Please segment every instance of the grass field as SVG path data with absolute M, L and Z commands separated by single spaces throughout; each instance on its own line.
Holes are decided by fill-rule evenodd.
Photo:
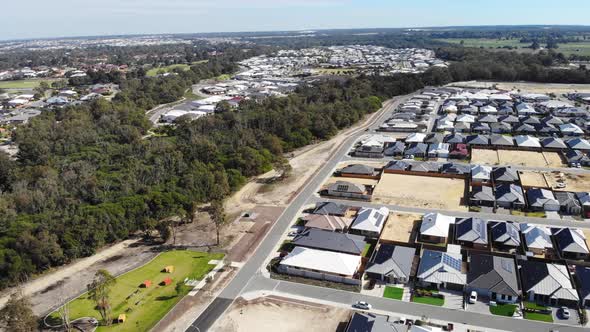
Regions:
M 111 292 L 112 317 L 116 318 L 120 314 L 125 313 L 127 318 L 126 322 L 109 326 L 100 326 L 97 331 L 148 331 L 185 295 L 190 291 L 190 287 L 184 287 L 183 291 L 178 297 L 175 290 L 175 285 L 178 281 L 182 281 L 186 278 L 193 279 L 201 279 L 215 266 L 207 264 L 210 260 L 223 258 L 223 254 L 212 254 L 190 251 L 169 251 L 160 254 L 150 263 L 117 278 Z M 71 319 L 90 316 L 100 319 L 100 314 L 95 309 L 95 304 L 89 299 L 86 293 L 72 301 L 69 305 Z M 171 277 L 173 281 L 171 285 L 161 287 L 160 282 L 167 277 Z M 172 264 L 174 268 L 174 273 L 164 273 L 161 269 Z M 144 280 L 152 280 L 152 286 L 148 288 L 139 287 Z M 56 317 L 54 312 L 51 317 Z
M 403 293 L 403 289 L 401 288 L 396 287 L 386 286 L 384 292 L 383 297 L 391 299 L 400 300 L 402 300 Z
M 32 89 L 38 87 L 40 83 L 44 81 L 50 84 L 60 79 L 26 79 L 24 80 L 4 81 L 0 81 L 0 89 Z
M 553 318 L 551 314 L 545 314 L 533 312 L 524 312 L 524 318 L 526 319 L 540 321 L 552 323 L 553 322 Z
M 532 49 L 528 48 L 531 43 L 520 43 L 520 39 L 513 39 L 505 40 L 478 38 L 480 39 L 470 39 L 453 38 L 449 39 L 437 39 L 440 41 L 455 44 L 460 44 L 462 40 L 465 47 L 473 47 L 478 48 L 482 47 L 487 48 L 495 48 L 509 46 L 516 48 L 521 51 L 532 52 Z M 563 53 L 566 55 L 571 55 L 573 54 L 581 56 L 590 56 L 590 41 L 585 42 L 581 41 L 574 43 L 566 43 L 558 44 L 557 52 Z
M 495 306 L 489 306 L 489 309 L 492 314 L 497 315 L 503 316 L 512 317 L 517 307 L 515 304 L 498 304 Z
M 437 306 L 443 306 L 444 302 L 444 298 L 439 298 L 427 296 L 413 296 L 412 298 L 412 302 Z
M 188 64 L 172 64 L 174 65 L 165 66 L 154 68 L 151 69 L 146 72 L 146 76 L 151 77 L 153 77 L 159 74 L 173 71 L 175 69 L 179 68 L 185 71 L 190 69 L 190 65 Z M 203 60 L 191 63 L 191 65 L 199 64 L 208 62 L 208 60 Z

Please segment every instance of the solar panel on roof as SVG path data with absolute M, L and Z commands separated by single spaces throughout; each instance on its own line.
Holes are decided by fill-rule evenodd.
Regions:
M 384 216 L 379 214 L 376 219 L 375 226 L 379 227 L 381 224 L 383 220 L 383 218 Z
M 443 262 L 444 264 L 449 266 L 456 270 L 460 271 L 462 263 L 461 260 L 457 259 L 446 254 L 444 254 L 443 257 Z

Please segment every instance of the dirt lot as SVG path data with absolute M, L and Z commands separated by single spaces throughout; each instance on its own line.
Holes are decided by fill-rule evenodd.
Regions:
M 543 172 L 523 171 L 518 171 L 523 188 L 524 187 L 550 188 L 550 185 L 546 179 Z
M 539 152 L 529 151 L 507 150 L 473 149 L 472 154 L 471 162 L 476 164 L 495 165 L 518 165 L 532 167 L 554 167 L 558 168 L 564 166 L 561 158 L 559 154 L 555 152 Z
M 586 192 L 590 191 L 590 175 L 578 174 L 564 173 L 566 188 L 560 189 L 555 189 L 558 190 L 568 191 L 575 192 Z
M 338 331 L 348 320 L 351 314 L 349 310 L 277 297 L 266 297 L 248 301 L 239 298 L 220 319 L 209 329 L 214 332 L 248 332 L 253 331 L 264 332 L 279 331 L 283 332 L 298 331 Z
M 508 90 L 521 90 L 522 92 L 537 93 L 554 93 L 559 94 L 568 93 L 576 91 L 581 92 L 590 92 L 590 85 L 586 84 L 553 84 L 541 83 L 519 82 L 485 82 L 471 81 L 469 82 L 460 82 L 450 84 L 456 86 L 488 88 L 492 88 L 495 85 L 497 89 Z
M 384 174 L 373 193 L 373 201 L 377 203 L 417 207 L 432 208 L 438 208 L 448 210 L 464 211 L 468 209 L 461 205 L 465 189 L 465 181 L 460 179 L 438 178 L 434 177 L 393 174 Z
M 414 243 L 417 227 L 423 216 L 418 214 L 395 213 L 391 213 L 381 235 L 380 240 L 382 242 L 391 242 Z

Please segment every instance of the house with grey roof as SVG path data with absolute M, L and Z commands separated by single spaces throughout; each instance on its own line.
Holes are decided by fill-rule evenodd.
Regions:
M 434 144 L 443 143 L 445 135 L 441 133 L 431 133 L 425 136 L 424 143 L 430 144 Z
M 345 216 L 349 208 L 348 206 L 332 202 L 318 202 L 313 210 L 313 214 L 342 216 Z
M 521 118 L 520 119 L 521 123 L 533 125 L 540 124 L 541 122 L 541 121 L 538 117 L 530 116 L 525 116 Z
M 552 149 L 565 149 L 568 147 L 567 146 L 561 138 L 552 137 L 548 137 L 541 140 L 541 144 L 543 148 Z
M 451 134 L 445 137 L 445 141 L 446 143 L 455 144 L 464 143 L 465 141 L 465 136 L 459 133 L 453 133 L 455 134 Z
M 360 199 L 365 200 L 370 200 L 371 196 L 365 185 L 363 185 L 346 181 L 337 181 L 334 183 L 329 185 L 323 192 L 330 196 L 350 198 Z
M 360 312 L 356 311 L 358 312 L 354 312 L 346 328 L 345 332 L 408 332 L 408 326 L 403 324 L 388 321 L 388 316 L 381 315 L 377 315 L 372 313 L 366 312 Z
M 428 145 L 424 143 L 412 143 L 407 146 L 407 147 L 404 153 L 404 157 L 406 158 L 410 158 L 411 160 L 411 156 L 416 157 L 425 157 L 427 153 L 428 147 Z
M 381 244 L 365 271 L 366 275 L 370 278 L 388 283 L 395 284 L 401 283 L 404 284 L 409 282 L 413 274 L 415 260 L 416 249 L 411 247 L 388 245 L 390 244 Z
M 575 265 L 575 272 L 574 277 L 581 301 L 581 305 L 586 308 L 590 307 L 590 267 L 581 265 Z
M 352 177 L 373 178 L 378 177 L 380 172 L 371 166 L 360 164 L 353 164 L 345 167 L 339 170 L 338 174 L 343 177 Z
M 495 195 L 492 187 L 486 186 L 472 186 L 470 197 L 470 206 L 480 206 L 495 207 Z
M 476 122 L 471 125 L 471 131 L 475 133 L 484 134 L 492 133 L 491 132 L 491 128 L 489 124 L 487 123 Z
M 384 147 L 382 146 L 364 145 L 360 145 L 353 152 L 354 156 L 365 158 L 382 158 L 383 156 L 384 151 Z
M 458 133 L 465 132 L 470 132 L 471 130 L 472 123 L 466 122 L 456 122 L 454 128 L 455 132 L 460 132 Z
M 582 207 L 583 211 L 583 217 L 588 218 L 590 218 L 590 193 L 588 192 L 579 192 L 575 194 L 580 203 Z
M 498 122 L 496 123 L 491 123 L 490 125 L 490 129 L 492 133 L 497 134 L 511 133 L 513 131 L 513 127 L 510 123 L 502 122 Z
M 527 251 L 535 255 L 547 257 L 554 256 L 555 251 L 554 250 L 553 244 L 550 236 L 551 232 L 547 227 L 543 226 L 524 223 L 519 224 L 521 233 L 523 236 L 525 246 Z
M 496 203 L 498 207 L 509 209 L 515 209 L 520 210 L 524 209 L 525 205 L 524 193 L 522 187 L 514 184 L 503 183 L 503 184 L 496 185 L 495 189 Z
M 519 287 L 517 269 L 514 259 L 505 257 L 486 255 L 488 254 L 471 254 L 468 261 L 468 265 L 466 291 L 468 294 L 475 291 L 479 297 L 500 303 L 515 303 L 521 296 L 521 291 Z
M 469 145 L 489 145 L 489 140 L 488 136 L 480 135 L 470 135 L 466 137 L 466 144 Z
M 490 145 L 495 146 L 514 146 L 514 140 L 512 136 L 508 136 L 496 134 L 494 134 L 490 136 Z
M 554 195 L 560 205 L 560 211 L 562 214 L 573 215 L 581 215 L 582 211 L 582 206 L 575 194 L 571 192 L 565 192 L 555 191 Z
M 310 214 L 301 218 L 305 223 L 305 228 L 310 228 L 326 230 L 332 232 L 347 232 L 352 222 L 352 218 L 335 215 L 323 214 Z
M 492 243 L 494 247 L 504 250 L 509 251 L 513 251 L 520 247 L 521 243 L 519 225 L 512 222 L 500 221 L 490 221 L 490 230 Z
M 539 211 L 560 211 L 560 204 L 555 198 L 552 191 L 546 189 L 538 188 L 532 188 L 527 190 L 527 196 L 528 206 L 530 210 Z
M 470 173 L 470 166 L 466 164 L 460 163 L 455 163 L 449 162 L 451 163 L 444 163 L 440 169 L 441 173 L 445 174 L 466 175 Z
M 517 117 L 513 115 L 507 114 L 509 115 L 505 115 L 501 116 L 498 118 L 499 122 L 507 123 L 512 124 L 518 124 L 520 123 L 520 119 Z
M 405 143 L 400 141 L 397 141 L 391 145 L 387 146 L 384 150 L 384 155 L 387 156 L 401 156 L 406 149 L 406 145 Z
M 571 150 L 567 150 L 563 153 L 564 157 L 567 161 L 569 166 L 579 165 L 586 166 L 590 166 L 590 157 L 581 151 L 577 150 L 573 150 L 569 149 Z
M 577 125 L 572 123 L 565 123 L 561 125 L 559 125 L 559 129 L 564 136 L 579 136 L 584 135 L 584 131 Z
M 541 119 L 542 122 L 551 125 L 560 125 L 564 123 L 562 119 L 558 117 L 551 115 L 549 115 Z
M 394 173 L 398 172 L 409 171 L 411 167 L 416 162 L 412 161 L 400 160 L 396 160 L 389 162 L 384 168 L 384 172 L 387 173 Z
M 435 162 L 414 162 L 411 167 L 411 171 L 413 172 L 428 173 L 438 173 L 440 169 L 440 164 Z
M 446 243 L 448 237 L 450 225 L 455 223 L 455 218 L 453 217 L 444 215 L 440 213 L 427 213 L 423 215 L 418 238 L 419 241 L 431 243 Z
M 580 138 L 573 138 L 575 139 L 570 139 L 566 141 L 566 143 L 571 149 L 580 150 L 590 150 L 590 141 L 589 143 L 586 139 Z
M 510 167 L 496 167 L 492 169 L 492 177 L 494 180 L 495 184 L 502 183 L 514 183 L 519 181 L 519 176 L 516 170 Z
M 488 247 L 488 238 L 487 223 L 484 219 L 470 217 L 470 218 L 461 219 L 455 223 L 455 237 L 457 242 L 463 246 L 471 247 L 475 248 L 484 249 Z
M 435 144 L 430 144 L 428 150 L 428 157 L 433 158 L 448 158 L 449 154 L 450 146 L 450 144 L 446 143 L 433 143 Z
M 580 260 L 590 258 L 590 253 L 584 232 L 579 229 L 566 227 L 568 228 L 552 228 L 553 238 L 557 246 L 557 251 L 562 258 L 569 259 Z
M 367 208 L 363 207 L 358 213 L 352 224 L 350 228 L 350 232 L 368 237 L 377 238 L 379 237 L 387 220 L 389 216 L 389 211 L 386 207 L 382 207 L 378 209 L 371 208 Z
M 524 124 L 516 125 L 514 127 L 514 131 L 515 133 L 524 134 L 534 134 L 536 131 L 535 127 L 532 125 L 522 123 Z
M 575 289 L 570 275 L 566 266 L 558 263 L 550 263 L 532 260 L 519 260 L 518 265 L 520 272 L 522 289 L 525 297 L 528 301 L 555 306 L 577 306 L 579 299 L 578 293 Z
M 436 251 L 427 249 L 423 251 L 420 261 L 418 271 L 416 277 L 419 285 L 426 287 L 431 287 L 448 289 L 453 290 L 463 291 L 467 279 L 466 272 L 460 252 L 460 246 L 449 245 L 446 252 Z
M 361 255 L 367 243 L 363 236 L 344 233 L 340 233 L 317 229 L 308 229 L 299 234 L 292 240 L 292 244 L 296 246 L 316 249 L 343 253 L 355 255 Z
M 479 117 L 478 121 L 481 123 L 487 123 L 489 124 L 498 122 L 498 117 L 494 115 L 490 114 L 487 114 L 480 117 Z

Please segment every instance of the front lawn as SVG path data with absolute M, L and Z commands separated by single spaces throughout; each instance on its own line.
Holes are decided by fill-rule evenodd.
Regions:
M 545 314 L 534 312 L 526 312 L 525 310 L 524 314 L 524 318 L 526 319 L 540 321 L 552 323 L 553 322 L 553 318 L 551 314 Z
M 541 311 L 545 310 L 549 310 L 549 308 L 545 306 L 536 304 L 537 303 L 525 301 L 523 304 L 524 304 L 525 309 L 535 310 L 539 310 Z
M 110 299 L 112 310 L 112 316 L 115 320 L 120 314 L 126 314 L 126 321 L 122 323 L 99 327 L 97 331 L 148 331 L 184 296 L 192 289 L 185 286 L 179 295 L 175 290 L 175 286 L 178 281 L 183 281 L 187 278 L 200 280 L 215 267 L 207 263 L 211 260 L 219 260 L 223 258 L 223 254 L 214 254 L 184 250 L 162 252 L 148 264 L 116 278 L 116 283 L 110 291 Z M 100 320 L 100 314 L 95 308 L 95 304 L 86 293 L 69 303 L 70 316 L 71 320 L 86 316 L 94 317 Z M 172 278 L 172 284 L 165 286 L 159 284 L 167 277 Z M 146 280 L 150 280 L 153 284 L 147 288 L 139 287 Z M 171 273 L 161 272 L 167 266 L 173 266 L 175 270 Z M 57 313 L 53 313 L 49 319 L 55 320 Z
M 391 299 L 400 300 L 402 300 L 403 292 L 403 288 L 394 287 L 388 286 L 386 286 L 384 292 L 383 297 Z
M 497 315 L 503 316 L 512 317 L 517 307 L 517 305 L 513 304 L 498 304 L 495 306 L 489 306 L 489 309 L 492 314 Z
M 444 302 L 444 298 L 440 298 L 427 296 L 413 296 L 412 298 L 412 302 L 437 306 L 443 306 Z

